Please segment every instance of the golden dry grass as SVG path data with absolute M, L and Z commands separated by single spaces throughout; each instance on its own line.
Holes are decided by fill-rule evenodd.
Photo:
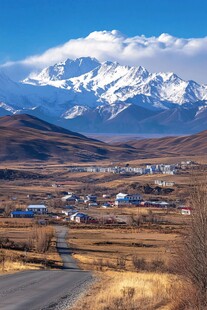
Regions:
M 35 270 L 49 268 L 49 266 L 46 267 L 46 266 L 50 261 L 53 265 L 52 269 L 53 268 L 59 268 L 62 266 L 62 262 L 60 257 L 56 251 L 51 251 L 48 253 L 44 254 L 40 254 L 32 252 L 32 253 L 28 252 L 25 257 L 25 255 L 21 251 L 7 250 L 3 250 L 4 252 L 5 260 L 6 261 L 2 262 L 2 253 L 0 253 L 0 259 L 1 257 L 0 266 L 0 274 L 18 272 L 16 271 L 31 270 Z
M 18 272 L 16 271 L 28 270 L 30 269 L 34 270 L 39 269 L 43 267 L 41 263 L 37 261 L 38 262 L 31 262 L 29 258 L 29 255 L 27 255 L 27 258 L 21 251 L 0 249 L 0 274 Z
M 0 250 L 0 273 L 13 272 L 19 271 L 27 269 L 34 269 L 55 268 L 60 268 L 62 265 L 62 260 L 57 252 L 56 245 L 56 236 L 52 237 L 49 247 L 45 253 L 38 252 L 35 246 L 25 252 L 24 248 L 24 244 L 28 246 L 36 237 L 34 234 L 35 230 L 35 226 L 32 225 L 32 222 L 25 222 L 27 223 L 26 227 L 21 224 L 25 224 L 23 220 L 18 222 L 16 228 L 14 221 L 9 221 L 6 226 L 1 226 L 0 231 L 0 237 L 9 238 L 9 240 L 14 242 L 15 245 L 20 247 L 19 250 L 10 248 Z M 50 232 L 53 228 L 49 227 L 39 227 L 38 231 L 44 229 Z
M 172 290 L 176 290 L 176 286 L 180 285 L 180 280 L 175 276 L 167 274 L 150 273 L 120 272 L 113 272 L 109 271 L 100 275 L 100 279 L 91 289 L 87 295 L 83 298 L 74 306 L 73 310 L 119 310 L 117 309 L 126 310 L 151 310 L 155 309 L 164 310 L 171 310 L 174 306 L 172 299 Z
M 43 265 L 39 264 L 26 263 L 18 261 L 15 262 L 7 260 L 7 262 L 6 260 L 3 266 L 1 263 L 0 270 L 0 274 L 5 273 L 11 273 L 19 271 L 28 270 L 36 270 L 41 268 L 42 266 Z
M 147 229 L 138 229 L 134 228 L 130 229 L 115 229 L 111 228 L 105 229 L 82 229 L 78 228 L 76 229 L 71 229 L 69 236 L 69 243 L 73 250 L 74 256 L 78 261 L 81 267 L 81 268 L 89 270 L 97 270 L 98 262 L 101 258 L 103 266 L 117 265 L 117 260 L 121 257 L 125 259 L 127 270 L 134 270 L 132 262 L 132 257 L 135 256 L 140 259 L 144 258 L 146 261 L 161 260 L 167 265 L 170 258 L 173 252 L 174 244 L 179 236 L 172 232 L 168 234 L 153 230 Z

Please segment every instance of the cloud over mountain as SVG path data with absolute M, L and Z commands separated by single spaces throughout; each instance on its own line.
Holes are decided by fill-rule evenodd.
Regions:
M 179 75 L 185 79 L 192 79 L 202 83 L 207 83 L 207 77 L 206 73 L 207 67 L 207 37 L 199 38 L 178 38 L 168 34 L 164 33 L 157 37 L 147 37 L 143 35 L 139 36 L 127 37 L 115 29 L 111 31 L 94 31 L 84 38 L 72 39 L 62 45 L 46 50 L 43 54 L 30 56 L 23 60 L 16 62 L 11 62 L 4 65 L 5 72 L 12 74 L 18 74 L 18 70 L 24 68 L 26 75 L 32 71 L 37 71 L 45 67 L 64 60 L 68 58 L 74 59 L 78 57 L 87 56 L 94 57 L 101 61 L 111 60 L 112 61 L 118 61 L 120 64 L 137 66 L 142 65 L 152 72 L 168 71 L 172 71 Z

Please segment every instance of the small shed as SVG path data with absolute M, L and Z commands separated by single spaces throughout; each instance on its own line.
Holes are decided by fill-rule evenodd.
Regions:
M 85 199 L 85 203 L 90 202 L 96 202 L 97 200 L 97 196 L 90 194 L 86 196 Z
M 85 214 L 80 212 L 76 212 L 76 213 L 71 215 L 70 218 L 71 221 L 78 222 L 78 223 L 86 221 L 86 220 L 88 217 L 89 216 Z
M 87 216 L 89 215 L 79 213 L 75 218 L 75 222 L 80 223 L 86 223 L 89 217 Z
M 65 202 L 67 201 L 70 202 L 75 202 L 76 200 L 77 198 L 78 200 L 78 196 L 77 196 L 73 194 L 68 194 L 61 198 L 61 200 Z
M 181 210 L 181 214 L 184 215 L 191 215 L 191 213 L 192 209 L 188 207 L 183 207 Z

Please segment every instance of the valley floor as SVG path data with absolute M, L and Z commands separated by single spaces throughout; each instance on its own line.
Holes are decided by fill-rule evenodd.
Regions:
M 97 225 L 73 224 L 64 221 L 64 216 L 59 220 L 64 225 L 69 227 L 68 242 L 81 269 L 95 272 L 98 280 L 87 294 L 80 298 L 79 302 L 74 306 L 73 310 L 156 310 L 181 310 L 178 306 L 180 301 L 179 293 L 184 286 L 182 280 L 172 274 L 169 270 L 174 254 L 174 248 L 186 226 L 188 218 L 181 215 L 178 209 L 133 208 L 118 208 L 114 207 L 107 209 L 102 208 L 103 194 L 109 194 L 110 199 L 113 203 L 115 196 L 118 192 L 135 193 L 141 193 L 145 200 L 162 200 L 175 202 L 178 204 L 187 202 L 189 190 L 192 185 L 193 176 L 206 177 L 203 168 L 207 164 L 206 155 L 194 157 L 190 156 L 181 156 L 149 159 L 150 164 L 163 163 L 174 163 L 189 159 L 197 162 L 198 166 L 193 170 L 187 169 L 176 175 L 125 175 L 105 173 L 69 173 L 68 168 L 72 162 L 61 164 L 56 162 L 46 163 L 5 163 L 1 168 L 5 170 L 12 169 L 25 172 L 24 174 L 18 173 L 18 178 L 14 179 L 1 178 L 0 183 L 0 193 L 1 207 L 5 209 L 7 216 L 0 218 L 0 237 L 6 237 L 16 244 L 28 242 L 32 236 L 33 225 L 36 220 L 22 219 L 13 219 L 9 218 L 11 210 L 18 208 L 24 209 L 30 204 L 46 204 L 50 212 L 60 216 L 63 207 L 67 202 L 63 203 L 61 199 L 68 192 L 72 191 L 81 196 L 91 193 L 96 194 L 98 198 L 99 206 L 91 208 L 83 204 L 74 206 L 80 211 L 85 212 L 90 216 L 101 218 L 107 216 L 120 217 L 128 219 L 126 225 L 120 226 L 104 226 L 101 222 Z M 29 263 L 37 264 L 36 268 L 44 268 L 45 258 L 58 268 L 62 265 L 52 248 L 46 256 L 32 252 L 25 253 L 23 248 L 21 251 L 9 249 L 10 254 L 23 256 L 27 261 L 26 267 L 30 268 Z M 157 179 L 175 182 L 172 193 L 150 194 L 144 192 L 144 187 L 148 184 L 152 187 L 156 186 L 154 182 Z M 143 159 L 139 159 L 128 162 L 118 162 L 117 165 L 144 165 L 149 160 Z M 104 161 L 96 165 L 110 165 L 110 161 Z M 50 217 L 50 221 L 57 223 L 58 219 Z M 95 163 L 88 163 L 89 166 Z M 76 163 L 80 166 L 84 164 Z M 33 173 L 33 177 L 28 172 Z M 41 174 L 41 178 L 36 177 Z

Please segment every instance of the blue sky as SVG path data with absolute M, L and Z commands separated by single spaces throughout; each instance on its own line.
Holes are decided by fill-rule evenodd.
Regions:
M 191 79 L 201 83 L 207 83 L 207 16 L 207 0 L 0 0 L 0 70 L 2 70 L 14 80 L 20 80 L 34 72 L 39 72 L 46 67 L 69 58 L 73 59 L 84 56 L 96 57 L 100 61 L 117 61 L 121 64 L 136 66 L 142 65 L 151 72 L 172 71 L 184 79 Z
M 18 60 L 34 54 L 40 54 L 47 49 L 57 45 L 62 44 L 73 38 L 85 37 L 90 33 L 96 30 L 108 30 L 117 29 L 127 36 L 130 37 L 143 34 L 146 36 L 158 36 L 163 32 L 168 33 L 174 36 L 187 38 L 192 37 L 203 37 L 207 35 L 207 20 L 206 16 L 207 8 L 207 1 L 201 0 L 94 0 L 0 0 L 0 64 L 10 60 Z

